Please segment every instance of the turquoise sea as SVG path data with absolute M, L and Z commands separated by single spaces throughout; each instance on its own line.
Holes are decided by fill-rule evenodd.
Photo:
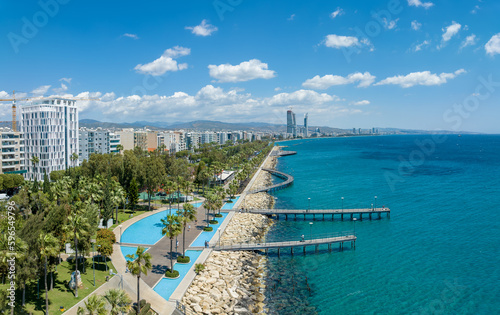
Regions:
M 452 135 L 435 138 L 429 135 L 412 136 L 383 136 L 296 140 L 281 143 L 299 154 L 280 158 L 277 169 L 293 175 L 296 179 L 292 186 L 276 193 L 276 208 L 295 208 L 299 209 L 312 208 L 341 208 L 344 196 L 344 208 L 369 207 L 375 202 L 377 207 L 384 205 L 391 208 L 391 217 L 379 220 L 345 221 L 327 219 L 323 221 L 283 220 L 278 221 L 267 235 L 268 240 L 299 239 L 301 234 L 312 235 L 338 231 L 355 231 L 358 238 L 355 251 L 346 246 L 343 252 L 336 250 L 329 254 L 324 247 L 316 255 L 312 247 L 304 257 L 301 250 L 294 255 L 270 255 L 268 267 L 266 302 L 270 309 L 269 314 L 500 314 L 500 135 Z

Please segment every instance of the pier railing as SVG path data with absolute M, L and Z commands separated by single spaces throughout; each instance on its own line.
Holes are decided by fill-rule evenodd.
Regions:
M 293 183 L 294 179 L 294 177 L 288 174 L 278 171 L 271 169 L 263 168 L 262 170 L 270 173 L 276 176 L 285 180 L 286 181 L 266 187 L 263 187 L 249 192 L 249 194 L 253 194 L 266 191 L 267 192 L 271 192 L 273 191 L 282 189 L 287 187 Z
M 352 241 L 356 240 L 355 234 L 351 231 L 342 231 L 344 232 L 339 232 L 316 234 L 305 234 L 296 236 L 296 240 L 278 241 L 269 241 L 265 240 L 261 242 L 225 242 L 217 243 L 214 249 L 217 250 L 253 250 L 274 248 L 303 246 L 336 243 Z

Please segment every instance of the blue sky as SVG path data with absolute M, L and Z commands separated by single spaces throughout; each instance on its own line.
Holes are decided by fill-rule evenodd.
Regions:
M 40 2 L 2 1 L 0 6 L 0 98 L 9 97 L 14 89 L 20 96 L 57 95 L 99 97 L 101 101 L 79 101 L 80 117 L 119 122 L 143 120 L 172 122 L 205 119 L 227 121 L 253 121 L 285 123 L 287 108 L 292 107 L 299 117 L 308 112 L 310 124 L 346 128 L 394 127 L 398 128 L 439 129 L 500 133 L 500 29 L 500 1 L 424 1 L 420 0 L 360 1 L 271 1 L 225 0 L 203 1 L 106 1 L 42 0 Z M 0 120 L 10 120 L 10 105 L 3 102 L 0 113 Z

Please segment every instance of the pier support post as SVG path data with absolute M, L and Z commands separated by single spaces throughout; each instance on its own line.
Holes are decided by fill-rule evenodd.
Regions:
M 317 253 L 319 249 L 319 245 L 317 244 L 315 247 L 315 252 Z
M 288 216 L 289 215 L 285 214 L 285 220 L 287 221 Z
M 280 248 L 279 247 L 277 252 L 278 254 L 278 259 L 280 256 Z
M 369 219 L 372 220 L 372 213 L 369 213 Z
M 378 219 L 381 219 L 381 213 L 379 211 L 378 215 Z
M 298 220 L 297 219 L 297 215 L 295 213 L 294 221 Z
M 293 249 L 293 245 L 291 248 L 291 256 L 293 257 L 294 254 Z
M 304 212 L 304 222 L 305 220 L 305 216 L 306 216 Z
M 325 214 L 323 212 L 323 222 L 325 219 Z
M 359 218 L 361 222 L 363 219 L 363 214 L 361 213 L 359 213 Z
M 331 252 L 331 245 L 329 242 L 328 247 L 328 251 Z
M 313 221 L 315 221 L 315 214 L 313 214 Z
M 266 257 L 268 254 L 268 248 L 266 248 L 265 251 Z
M 343 221 L 344 214 L 342 212 L 341 217 L 341 221 Z
M 304 246 L 303 249 L 303 253 L 305 256 L 306 252 L 306 246 Z
M 351 220 L 353 220 L 353 213 L 351 213 L 350 218 L 351 216 Z

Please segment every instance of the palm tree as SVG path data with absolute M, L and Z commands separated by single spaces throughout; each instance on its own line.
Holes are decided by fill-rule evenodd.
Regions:
M 67 238 L 74 241 L 75 257 L 75 278 L 78 270 L 78 240 L 85 236 L 90 228 L 90 224 L 88 223 L 86 218 L 81 215 L 77 213 L 72 213 L 68 218 L 67 224 L 64 228 L 66 233 Z M 78 297 L 78 286 L 76 282 L 75 289 L 75 297 Z
M 123 145 L 119 144 L 116 146 L 117 151 L 118 150 L 119 150 L 119 154 L 121 154 L 123 149 L 124 149 Z
M 167 220 L 163 219 L 161 219 L 161 223 L 163 224 L 162 235 L 163 235 L 167 236 L 170 240 L 170 256 L 171 266 L 170 271 L 173 272 L 173 241 L 174 237 L 175 237 L 181 233 L 181 226 L 179 223 L 179 217 L 176 215 L 168 215 Z
M 70 157 L 71 162 L 72 160 L 73 168 L 75 167 L 75 163 L 78 159 L 79 157 L 77 153 L 75 152 L 73 152 Z
M 180 221 L 183 227 L 183 254 L 182 256 L 184 259 L 185 255 L 185 241 L 186 227 L 188 223 L 193 221 L 197 218 L 196 217 L 197 212 L 193 205 L 186 202 L 183 206 L 183 211 L 180 212 Z
M 209 225 L 209 218 L 210 210 L 214 210 L 216 209 L 217 203 L 218 198 L 216 194 L 212 193 L 208 193 L 205 200 L 205 204 L 204 206 L 207 211 L 206 217 L 207 221 L 207 228 Z M 214 212 L 215 215 L 215 210 Z
M 36 178 L 35 176 L 36 170 L 36 166 L 39 162 L 39 158 L 38 157 L 34 155 L 33 157 L 32 155 L 31 161 L 33 165 L 33 176 L 34 180 Z
M 57 239 L 52 234 L 48 233 L 48 234 L 43 233 L 39 235 L 39 249 L 41 257 L 44 258 L 44 270 L 45 286 L 46 314 L 49 314 L 48 292 L 47 277 L 47 258 L 50 256 L 57 256 L 59 248 L 59 244 Z
M 111 307 L 110 313 L 113 315 L 117 315 L 122 312 L 127 312 L 129 308 L 131 301 L 129 297 L 124 290 L 116 289 L 111 289 L 106 292 L 104 296 L 106 300 L 107 300 Z
M 137 315 L 140 311 L 140 280 L 141 274 L 147 275 L 147 272 L 152 269 L 151 259 L 152 259 L 150 254 L 145 252 L 145 248 L 141 246 L 137 247 L 136 255 L 130 254 L 125 257 L 132 260 L 127 261 L 127 267 L 131 273 L 133 275 L 137 276 Z
M 105 315 L 107 314 L 106 305 L 106 301 L 104 297 L 96 294 L 92 295 L 91 295 L 85 303 L 85 306 L 89 315 Z

